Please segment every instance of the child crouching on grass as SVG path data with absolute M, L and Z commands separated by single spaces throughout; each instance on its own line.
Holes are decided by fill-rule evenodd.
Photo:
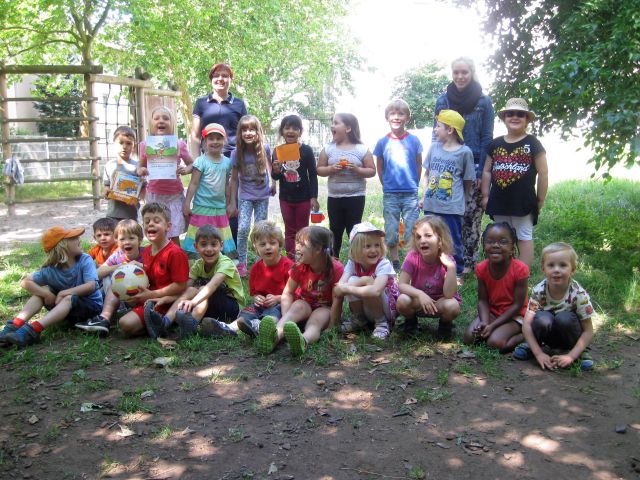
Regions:
M 213 336 L 220 332 L 219 322 L 229 323 L 236 319 L 245 302 L 243 288 L 239 274 L 233 261 L 221 252 L 224 242 L 221 232 L 211 225 L 202 225 L 195 233 L 195 249 L 201 257 L 191 266 L 186 292 L 176 300 L 176 297 L 162 299 L 158 303 L 174 302 L 167 314 L 161 319 L 159 314 L 152 314 L 154 323 L 160 323 L 164 326 L 162 332 L 175 320 L 180 328 L 180 339 L 185 339 L 197 333 L 199 320 L 202 320 L 200 333 L 204 336 Z
M 90 332 L 96 332 L 101 336 L 108 336 L 111 323 L 111 319 L 121 303 L 124 310 L 131 309 L 113 293 L 110 287 L 110 277 L 122 264 L 133 263 L 143 268 L 142 255 L 144 248 L 140 246 L 143 239 L 143 229 L 135 220 L 128 219 L 120 221 L 117 225 L 114 233 L 119 249 L 112 254 L 98 270 L 98 275 L 106 288 L 103 308 L 101 313 L 83 322 L 75 324 L 77 328 Z
M 453 251 L 453 243 L 446 223 L 438 216 L 427 215 L 418 220 L 413 226 L 411 249 L 404 261 L 399 278 L 400 295 L 396 304 L 398 314 L 405 317 L 404 328 L 404 335 L 412 335 L 416 332 L 418 325 L 417 317 L 435 317 L 439 319 L 437 338 L 445 340 L 451 339 L 453 332 L 453 322 L 460 312 L 461 299 L 457 291 L 456 274 L 456 263 L 451 255 Z
M 308 344 L 317 342 L 323 330 L 329 327 L 331 318 L 340 318 L 341 302 L 333 298 L 333 288 L 342 276 L 344 268 L 342 264 L 332 256 L 333 235 L 328 229 L 318 226 L 309 226 L 299 231 L 296 237 L 298 260 L 291 269 L 288 281 L 283 291 L 281 305 L 283 317 L 278 321 L 268 315 L 260 321 L 257 343 L 258 350 L 263 354 L 271 353 L 284 337 L 289 345 L 292 355 L 298 356 L 304 353 Z M 303 333 L 298 325 L 306 322 Z
M 350 233 L 350 246 L 349 259 L 339 283 L 334 287 L 334 294 L 341 303 L 343 296 L 347 297 L 353 317 L 350 321 L 345 321 L 341 326 L 342 332 L 347 333 L 373 328 L 372 337 L 383 340 L 388 337 L 396 316 L 396 301 L 399 294 L 395 271 L 391 263 L 386 257 L 386 250 L 384 240 L 385 233 L 369 222 L 363 222 L 355 225 Z
M 294 262 L 281 254 L 284 243 L 284 237 L 280 228 L 272 221 L 264 220 L 256 223 L 251 233 L 250 240 L 257 254 L 260 258 L 251 268 L 249 274 L 249 282 L 250 294 L 253 298 L 253 304 L 247 306 L 241 310 L 237 319 L 229 324 L 213 319 L 210 323 L 215 336 L 231 335 L 235 336 L 239 330 L 253 338 L 258 335 L 260 322 L 263 317 L 269 316 L 278 320 L 281 316 L 281 296 L 289 278 L 289 272 Z
M 102 307 L 102 296 L 98 287 L 98 277 L 94 261 L 89 255 L 84 253 L 80 244 L 80 236 L 85 232 L 84 227 L 67 230 L 57 225 L 44 232 L 42 240 L 44 250 L 47 254 L 47 258 L 41 269 L 21 280 L 21 287 L 33 295 L 14 319 L 8 321 L 0 334 L 0 345 L 24 347 L 39 341 L 43 330 L 67 318 L 74 323 L 83 321 L 99 313 Z M 29 322 L 29 320 L 41 310 L 43 306 L 49 311 L 40 320 Z
M 557 242 L 549 245 L 542 250 L 542 270 L 546 278 L 532 289 L 522 329 L 526 343 L 522 343 L 516 347 L 513 354 L 516 359 L 527 360 L 533 356 L 542 369 L 568 368 L 574 361 L 580 360 L 580 368 L 584 371 L 593 370 L 593 361 L 586 350 L 593 338 L 593 327 L 592 322 L 593 308 L 588 294 L 572 277 L 576 270 L 577 262 L 577 254 L 571 246 L 565 243 Z M 551 350 L 558 350 L 564 353 L 553 352 Z

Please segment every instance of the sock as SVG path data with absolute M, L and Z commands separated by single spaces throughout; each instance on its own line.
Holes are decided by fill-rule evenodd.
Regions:
M 25 322 L 24 320 L 17 317 L 12 320 L 12 323 L 15 327 L 19 328 L 25 324 Z
M 44 328 L 40 322 L 38 321 L 34 321 L 30 323 L 31 326 L 36 333 L 41 333 L 44 329 Z
M 171 324 L 171 320 L 165 315 L 161 318 L 163 318 L 163 320 L 165 328 L 168 328 Z

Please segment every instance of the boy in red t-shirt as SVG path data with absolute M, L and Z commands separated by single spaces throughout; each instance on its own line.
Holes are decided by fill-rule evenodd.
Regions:
M 149 288 L 132 297 L 131 302 L 139 305 L 120 319 L 119 324 L 122 331 L 131 336 L 140 335 L 146 330 L 151 338 L 156 338 L 164 334 L 169 323 L 164 315 L 172 304 L 161 301 L 164 297 L 176 298 L 186 290 L 189 271 L 188 258 L 181 248 L 170 240 L 167 235 L 171 225 L 171 219 L 169 210 L 164 204 L 154 203 L 148 203 L 142 209 L 143 226 L 144 232 L 151 245 L 143 250 L 142 263 L 150 283 Z M 153 312 L 160 313 L 153 316 Z
M 289 277 L 289 272 L 294 262 L 281 254 L 284 243 L 284 236 L 281 229 L 272 221 L 265 220 L 256 223 L 251 233 L 250 240 L 257 254 L 260 258 L 251 268 L 249 274 L 249 282 L 250 294 L 253 298 L 253 303 L 241 310 L 238 317 L 234 322 L 227 324 L 217 321 L 212 322 L 213 335 L 236 335 L 238 330 L 240 330 L 251 337 L 257 337 L 261 319 L 267 315 L 279 319 L 281 315 L 281 295 Z

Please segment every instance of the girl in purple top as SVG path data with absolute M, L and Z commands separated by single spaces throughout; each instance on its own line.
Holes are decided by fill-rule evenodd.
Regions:
M 439 317 L 438 338 L 449 339 L 452 334 L 453 321 L 459 315 L 461 299 L 457 291 L 456 270 L 456 263 L 451 255 L 453 251 L 453 243 L 446 223 L 438 216 L 427 215 L 416 222 L 412 230 L 411 250 L 408 254 L 401 268 L 399 279 L 399 287 L 400 295 L 397 300 L 396 307 L 398 314 L 405 317 L 404 330 L 405 334 L 414 334 L 417 328 L 417 316 Z
M 239 121 L 237 135 L 237 145 L 231 156 L 232 172 L 231 170 L 230 193 L 228 212 L 229 218 L 238 214 L 238 242 L 237 247 L 239 263 L 237 267 L 241 277 L 247 276 L 247 245 L 251 224 L 252 214 L 255 222 L 267 220 L 269 197 L 276 192 L 275 180 L 270 180 L 271 170 L 270 158 L 271 154 L 269 147 L 265 143 L 263 130 L 260 122 L 255 116 L 245 115 Z M 239 204 L 236 206 L 236 200 L 239 196 Z

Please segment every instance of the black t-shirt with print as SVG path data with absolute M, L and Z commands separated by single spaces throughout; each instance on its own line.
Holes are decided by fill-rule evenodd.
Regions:
M 493 139 L 488 148 L 488 154 L 492 158 L 491 187 L 486 212 L 490 215 L 525 216 L 533 212 L 534 225 L 537 219 L 537 198 L 535 189 L 537 174 L 535 163 L 536 156 L 546 151 L 537 138 L 531 134 L 519 141 L 514 143 L 507 143 L 502 136 Z

